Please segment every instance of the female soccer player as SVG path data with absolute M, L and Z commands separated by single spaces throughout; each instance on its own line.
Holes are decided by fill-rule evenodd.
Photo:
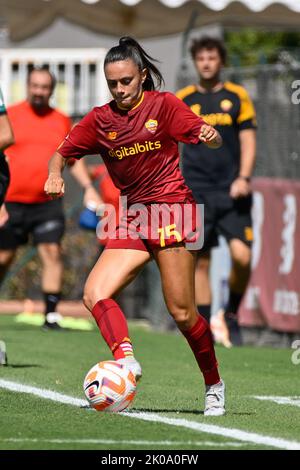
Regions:
M 195 254 L 188 246 L 191 228 L 181 227 L 178 221 L 182 219 L 182 213 L 191 209 L 195 216 L 195 203 L 179 169 L 178 142 L 195 143 L 202 141 L 211 148 L 221 146 L 221 138 L 217 131 L 197 116 L 183 103 L 170 93 L 155 91 L 155 80 L 158 88 L 164 80 L 150 57 L 135 40 L 129 37 L 119 39 L 119 44 L 108 51 L 104 64 L 104 72 L 113 100 L 103 106 L 94 108 L 71 131 L 50 161 L 48 179 L 45 184 L 46 193 L 55 197 L 64 192 L 64 182 L 61 175 L 66 159 L 100 153 L 114 183 L 120 189 L 121 195 L 127 197 L 128 208 L 124 209 L 121 222 L 91 272 L 85 285 L 84 302 L 94 317 L 101 333 L 112 352 L 116 361 L 126 364 L 138 379 L 141 375 L 141 367 L 134 357 L 125 317 L 114 298 L 127 284 L 131 282 L 145 264 L 153 257 L 159 267 L 163 292 L 167 307 L 178 327 L 189 343 L 204 378 L 206 389 L 204 415 L 217 416 L 225 414 L 224 399 L 225 386 L 219 375 L 210 328 L 205 319 L 196 312 L 194 286 Z M 139 227 L 130 208 L 142 203 L 143 221 Z M 162 213 L 158 213 L 160 204 L 163 208 Z M 164 219 L 168 219 L 169 223 L 164 225 Z M 159 222 L 156 228 L 153 221 Z

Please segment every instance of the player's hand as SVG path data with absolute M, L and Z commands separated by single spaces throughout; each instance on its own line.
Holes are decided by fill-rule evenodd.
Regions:
M 9 215 L 7 211 L 4 202 L 0 208 L 0 227 L 1 227 L 6 223 L 9 218 Z
M 211 148 L 219 148 L 222 144 L 222 139 L 219 133 L 216 129 L 211 126 L 207 124 L 203 124 L 205 125 L 202 125 L 199 137 L 200 141 L 201 141 Z
M 54 199 L 58 198 L 64 195 L 65 189 L 64 181 L 60 174 L 54 173 L 50 173 L 48 178 L 44 186 L 44 190 L 46 193 L 48 195 Z
M 239 177 L 235 179 L 231 185 L 230 190 L 230 196 L 234 199 L 236 199 L 240 197 L 244 197 L 248 196 L 251 192 L 251 186 L 250 182 L 249 182 L 244 179 Z
M 84 200 L 83 198 L 84 205 L 87 205 L 87 202 L 92 201 L 98 206 L 96 207 L 103 206 L 104 206 L 104 203 L 102 199 L 99 195 L 95 188 L 91 185 L 86 188 L 84 192 Z

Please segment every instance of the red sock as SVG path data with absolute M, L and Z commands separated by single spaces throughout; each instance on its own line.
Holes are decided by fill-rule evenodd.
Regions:
M 92 313 L 96 321 L 100 331 L 104 339 L 113 353 L 115 360 L 129 356 L 133 356 L 133 352 L 130 338 L 129 337 L 127 322 L 125 317 L 119 305 L 112 299 L 105 299 L 97 302 L 92 309 Z
M 212 336 L 210 328 L 207 322 L 200 314 L 196 323 L 189 331 L 182 331 L 182 333 L 186 338 L 193 352 L 200 369 L 202 372 L 206 385 L 213 385 L 221 381 L 218 371 L 218 366 L 215 354 Z

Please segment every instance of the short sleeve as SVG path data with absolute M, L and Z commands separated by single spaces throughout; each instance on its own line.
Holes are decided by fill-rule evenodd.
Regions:
M 188 106 L 178 98 L 170 93 L 165 93 L 165 103 L 164 116 L 169 133 L 172 137 L 181 142 L 195 144 L 199 143 L 199 136 L 202 125 L 207 123 L 203 119 L 190 110 Z
M 237 122 L 240 130 L 249 129 L 254 129 L 257 127 L 256 118 L 256 114 L 254 106 L 246 90 L 244 89 L 243 88 L 243 93 L 240 94 L 240 110 L 239 115 L 237 119 Z
M 78 124 L 76 124 L 64 140 L 57 150 L 64 158 L 70 158 L 70 157 L 78 159 L 86 155 L 92 155 L 98 152 L 97 136 L 96 132 L 95 119 L 95 111 L 93 110 L 85 116 Z

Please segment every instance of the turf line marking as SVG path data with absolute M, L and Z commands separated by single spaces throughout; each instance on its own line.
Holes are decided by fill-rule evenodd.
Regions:
M 289 450 L 300 450 L 300 442 L 292 441 L 288 440 L 255 433 L 232 428 L 228 428 L 216 425 L 205 424 L 184 419 L 170 418 L 153 413 L 135 412 L 128 411 L 119 414 L 128 417 L 151 422 L 158 422 L 169 425 L 191 429 L 200 432 L 232 438 L 240 441 Z M 61 403 L 68 404 L 79 407 L 83 407 L 87 406 L 87 401 L 55 392 L 6 380 L 0 378 L 0 388 L 2 388 L 20 393 L 25 393 L 34 395 L 39 397 Z
M 281 396 L 254 396 L 253 398 L 260 400 L 267 401 L 275 402 L 275 403 L 283 405 L 290 405 L 300 407 L 300 397 L 298 396 L 293 397 L 291 396 L 285 396 L 287 397 Z
M 31 386 L 25 385 L 19 383 L 6 380 L 0 378 L 0 387 L 5 389 L 20 393 L 25 393 L 33 395 L 60 403 L 67 404 L 80 407 L 81 406 L 87 406 L 87 401 L 82 399 L 78 399 L 73 397 L 56 392 Z
M 233 442 L 227 442 L 199 441 L 157 441 L 135 440 L 121 440 L 99 439 L 48 439 L 26 438 L 7 438 L 1 439 L 0 437 L 0 442 L 25 443 L 23 442 L 36 443 L 44 443 L 67 444 L 101 444 L 110 445 L 108 444 L 117 445 L 128 445 L 159 446 L 174 446 L 181 445 L 203 447 L 201 446 L 218 447 L 241 447 L 247 445 L 247 443 Z
M 128 411 L 128 413 L 124 412 L 121 414 L 147 421 L 158 422 L 175 426 L 179 426 L 206 433 L 218 435 L 235 439 L 246 442 L 289 450 L 300 450 L 300 442 L 291 441 L 284 439 L 271 437 L 266 435 L 262 435 L 255 433 L 232 428 L 228 428 L 215 425 L 205 424 L 184 419 L 172 418 L 161 416 L 151 413 L 136 413 Z

